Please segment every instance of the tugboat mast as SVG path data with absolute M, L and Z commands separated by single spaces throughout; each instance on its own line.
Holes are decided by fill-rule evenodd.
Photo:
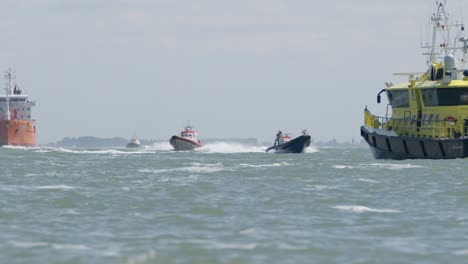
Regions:
M 428 55 L 429 57 L 427 63 L 431 66 L 433 62 L 437 62 L 437 56 L 442 54 L 443 51 L 444 56 L 454 56 L 457 50 L 463 50 L 463 57 L 456 60 L 464 65 L 466 61 L 465 57 L 466 57 L 468 46 L 468 39 L 465 39 L 462 35 L 464 32 L 464 25 L 461 23 L 450 24 L 450 15 L 445 11 L 446 1 L 436 1 L 437 7 L 437 12 L 431 16 L 431 20 L 432 28 L 433 28 L 432 41 L 431 45 L 427 44 L 421 48 L 426 48 L 430 50 L 430 53 L 425 53 L 422 55 Z M 451 32 L 452 28 L 459 29 L 457 36 L 453 39 L 451 37 Z M 456 42 L 462 42 L 464 43 L 463 47 L 459 47 Z M 437 52 L 437 48 L 441 48 L 441 52 Z M 441 44 L 436 42 L 441 41 Z M 453 40 L 453 45 L 451 43 Z M 439 33 L 440 37 L 438 38 Z

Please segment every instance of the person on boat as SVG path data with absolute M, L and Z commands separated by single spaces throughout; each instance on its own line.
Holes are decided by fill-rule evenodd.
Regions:
M 276 138 L 274 144 L 274 146 L 281 144 L 283 140 L 282 138 L 283 136 L 281 131 L 278 131 L 277 135 L 276 133 Z
M 302 132 L 302 136 L 303 134 L 304 136 L 308 135 L 307 129 L 303 129 L 305 130 L 302 130 L 301 134 Z

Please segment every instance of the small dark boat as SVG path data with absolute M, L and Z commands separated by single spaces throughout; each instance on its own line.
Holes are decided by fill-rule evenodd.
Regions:
M 170 140 L 170 143 L 172 147 L 176 150 L 192 150 L 196 148 L 198 148 L 202 146 L 201 142 L 198 138 L 198 135 L 194 129 L 189 124 L 180 134 L 180 136 L 176 135 L 172 136 Z
M 306 148 L 310 146 L 311 136 L 309 135 L 302 135 L 294 139 L 288 141 L 284 140 L 284 143 L 279 144 L 268 148 L 265 152 L 275 151 L 275 153 L 303 153 Z M 288 137 L 287 136 L 282 138 L 284 139 Z

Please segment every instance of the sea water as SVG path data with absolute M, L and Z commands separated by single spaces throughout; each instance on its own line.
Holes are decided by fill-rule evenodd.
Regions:
M 193 152 L 174 152 L 166 144 L 137 150 L 117 149 L 99 150 L 40 148 L 0 148 L 0 263 L 265 263 L 468 263 L 468 160 L 373 160 L 369 148 L 311 148 L 304 154 L 280 154 L 264 153 L 265 148 L 223 143 L 215 143 Z

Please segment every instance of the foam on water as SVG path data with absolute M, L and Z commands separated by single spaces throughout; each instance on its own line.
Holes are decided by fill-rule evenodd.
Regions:
M 397 210 L 387 209 L 375 209 L 363 206 L 355 205 L 351 205 L 353 206 L 336 206 L 333 208 L 346 211 L 350 211 L 358 213 L 372 212 L 379 213 L 399 213 L 401 212 Z

